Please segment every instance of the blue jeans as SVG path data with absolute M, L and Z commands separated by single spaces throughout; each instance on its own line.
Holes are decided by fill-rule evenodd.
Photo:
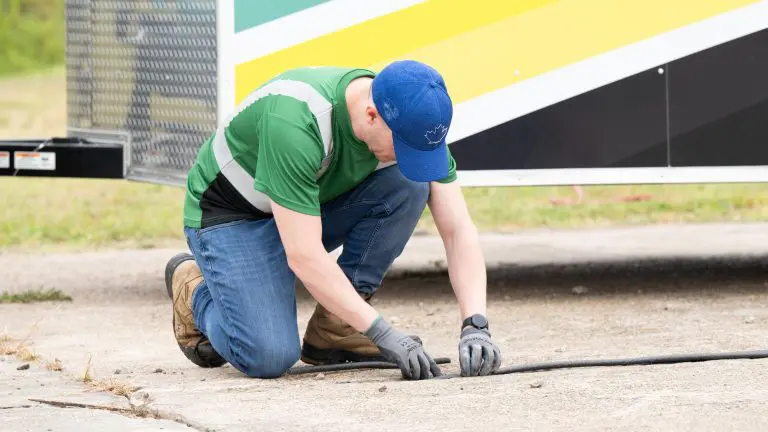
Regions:
M 295 291 L 296 277 L 289 267 L 274 218 L 260 220 L 239 220 L 201 229 L 184 228 L 188 243 L 205 279 L 193 294 L 193 312 L 197 328 L 209 338 L 214 349 L 232 365 L 248 376 L 264 378 L 279 377 L 300 358 L 300 344 L 297 322 Z M 379 286 L 387 270 L 403 250 L 425 208 L 429 192 L 428 184 L 412 182 L 403 177 L 396 165 L 375 172 L 354 189 L 322 206 L 322 241 L 328 252 L 344 245 L 338 263 L 356 290 L 362 294 L 372 294 Z

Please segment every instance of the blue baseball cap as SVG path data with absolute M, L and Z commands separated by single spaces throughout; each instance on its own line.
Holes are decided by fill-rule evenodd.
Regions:
M 449 163 L 446 139 L 453 115 L 453 107 L 442 76 L 433 68 L 423 63 L 411 60 L 395 61 L 385 67 L 374 79 L 372 85 L 372 95 L 375 106 L 392 132 L 395 156 L 399 167 L 404 176 L 414 181 L 425 182 L 443 179 L 448 176 Z

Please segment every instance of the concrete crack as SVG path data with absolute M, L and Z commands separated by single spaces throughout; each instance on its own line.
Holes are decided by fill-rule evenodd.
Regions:
M 216 432 L 216 430 L 200 424 L 191 420 L 190 420 L 179 414 L 167 411 L 160 410 L 149 406 L 142 406 L 134 408 L 134 413 L 142 416 L 157 419 L 168 420 L 185 425 L 198 431 L 205 432 Z
M 150 403 L 151 399 L 146 392 L 136 393 L 141 389 L 124 383 L 112 381 L 95 380 L 89 375 L 90 367 L 90 357 L 89 363 L 82 380 L 97 390 L 125 397 L 128 401 L 130 408 L 122 408 L 100 405 L 37 399 L 27 399 L 30 401 L 61 408 L 74 408 L 91 409 L 115 412 L 124 416 L 156 419 L 172 421 L 202 432 L 216 432 L 215 430 L 187 419 L 182 415 L 153 408 Z M 0 355 L 8 355 L 15 354 L 23 357 L 29 355 L 25 344 L 30 340 L 29 336 L 17 345 L 8 345 L 15 339 L 4 335 L 0 341 Z M 56 358 L 55 361 L 46 364 L 46 368 L 53 371 L 62 371 L 62 363 Z M 27 408 L 34 408 L 30 405 L 22 406 L 0 407 L 0 409 Z M 43 359 L 38 355 L 33 355 L 35 361 L 42 363 Z
M 29 408 L 32 408 L 32 405 L 17 405 L 15 406 L 0 406 L 0 410 L 7 409 Z
M 133 410 L 129 408 L 123 408 L 113 407 L 102 405 L 88 404 L 72 402 L 56 401 L 52 400 L 34 399 L 29 399 L 30 401 L 48 405 L 61 408 L 76 408 L 93 409 L 110 411 L 129 414 L 133 414 Z
M 29 399 L 30 401 L 60 408 L 77 408 L 101 410 L 109 411 L 132 417 L 150 418 L 160 420 L 170 420 L 184 425 L 201 432 L 216 432 L 214 430 L 186 419 L 180 415 L 159 410 L 144 405 L 140 406 L 133 406 L 130 408 L 123 408 L 101 405 L 38 399 Z

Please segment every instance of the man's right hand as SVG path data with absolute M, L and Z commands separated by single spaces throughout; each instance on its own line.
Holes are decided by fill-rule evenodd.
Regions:
M 442 375 L 440 368 L 428 354 L 424 351 L 422 346 L 410 337 L 394 329 L 382 318 L 378 317 L 371 326 L 364 334 L 379 348 L 383 356 L 400 367 L 403 378 L 415 380 L 428 379 L 431 374 L 436 377 Z

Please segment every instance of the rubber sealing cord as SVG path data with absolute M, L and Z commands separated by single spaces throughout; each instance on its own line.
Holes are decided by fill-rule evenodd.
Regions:
M 724 360 L 751 359 L 768 358 L 768 350 L 748 351 L 668 355 L 611 359 L 601 359 L 571 360 L 535 363 L 524 365 L 502 367 L 491 375 L 497 375 L 543 371 L 561 369 L 591 367 L 603 367 L 685 363 Z M 361 369 L 395 369 L 399 367 L 395 364 L 388 362 L 351 362 L 346 363 L 304 367 L 295 367 L 288 371 L 288 375 L 336 371 L 345 371 Z M 459 374 L 452 373 L 439 376 L 433 379 L 447 379 L 459 377 Z M 440 364 L 451 363 L 449 358 L 436 358 L 435 363 Z
M 313 373 L 341 371 L 345 371 L 363 369 L 399 369 L 399 367 L 394 363 L 382 361 L 363 361 L 359 362 L 349 362 L 324 365 L 304 366 L 290 368 L 287 372 L 288 375 L 295 375 Z M 449 358 L 442 357 L 440 358 L 434 358 L 435 364 L 447 364 L 451 362 Z
M 684 354 L 612 359 L 573 360 L 546 362 L 515 366 L 503 367 L 491 375 L 496 375 L 545 371 L 558 369 L 592 367 L 630 366 L 635 365 L 673 364 L 682 363 L 742 359 L 755 359 L 768 358 L 768 350 L 713 353 Z M 445 374 L 435 378 L 442 379 L 457 378 L 458 374 Z

